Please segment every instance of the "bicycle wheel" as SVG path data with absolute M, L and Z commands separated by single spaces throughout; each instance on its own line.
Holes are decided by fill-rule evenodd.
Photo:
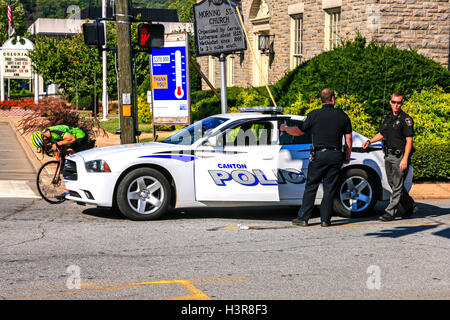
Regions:
M 58 176 L 54 176 L 59 168 L 59 161 L 50 161 L 41 166 L 38 172 L 37 177 L 37 188 L 40 194 L 44 200 L 52 204 L 56 204 L 61 203 L 65 201 L 65 194 L 66 190 L 61 170 L 59 170 Z

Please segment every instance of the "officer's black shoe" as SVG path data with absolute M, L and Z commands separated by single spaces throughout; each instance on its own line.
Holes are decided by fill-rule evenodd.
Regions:
M 419 209 L 417 205 L 414 205 L 413 208 L 403 213 L 404 214 L 400 217 L 403 219 L 407 219 L 412 218 L 412 217 Z
M 321 227 L 329 227 L 331 224 L 331 222 L 329 221 L 322 221 L 321 223 Z
M 379 220 L 384 221 L 391 221 L 395 220 L 394 216 L 391 215 L 387 213 L 386 213 L 379 217 Z
M 296 218 L 292 220 L 292 224 L 299 226 L 305 227 L 309 226 L 308 222 L 304 220 L 298 219 L 300 218 Z

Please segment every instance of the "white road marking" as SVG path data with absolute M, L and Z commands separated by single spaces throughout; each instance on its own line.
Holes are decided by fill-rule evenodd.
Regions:
M 0 198 L 41 198 L 36 195 L 28 185 L 26 181 L 16 180 L 0 180 Z

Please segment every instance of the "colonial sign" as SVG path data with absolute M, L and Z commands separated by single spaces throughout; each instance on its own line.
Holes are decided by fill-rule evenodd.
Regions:
M 31 60 L 28 56 L 28 50 L 11 50 L 6 49 L 2 50 L 3 68 L 3 73 L 5 78 L 16 79 L 28 79 L 32 78 L 32 73 Z
M 240 0 L 204 0 L 199 3 L 194 5 L 194 25 L 195 39 L 196 55 L 199 56 L 213 55 L 217 56 L 223 53 L 227 54 L 239 51 L 246 50 L 247 46 L 245 36 L 239 18 L 236 7 L 242 12 Z

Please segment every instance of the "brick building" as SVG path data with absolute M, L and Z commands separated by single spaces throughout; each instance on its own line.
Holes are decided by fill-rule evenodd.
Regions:
M 369 41 L 391 44 L 395 43 L 400 49 L 416 48 L 418 52 L 436 61 L 448 69 L 449 64 L 450 12 L 450 0 L 317 0 L 242 0 L 242 13 L 246 29 L 257 59 L 260 63 L 262 71 L 271 84 L 277 81 L 301 62 L 310 59 L 324 51 L 339 45 L 341 40 L 351 40 L 359 33 Z M 227 56 L 227 86 L 260 86 L 264 84 L 249 47 L 245 52 Z M 211 57 L 199 57 L 202 69 L 214 86 L 220 87 L 220 68 L 218 59 Z M 258 50 L 258 40 L 268 39 L 270 44 L 269 50 Z M 204 81 L 203 88 L 208 89 Z

